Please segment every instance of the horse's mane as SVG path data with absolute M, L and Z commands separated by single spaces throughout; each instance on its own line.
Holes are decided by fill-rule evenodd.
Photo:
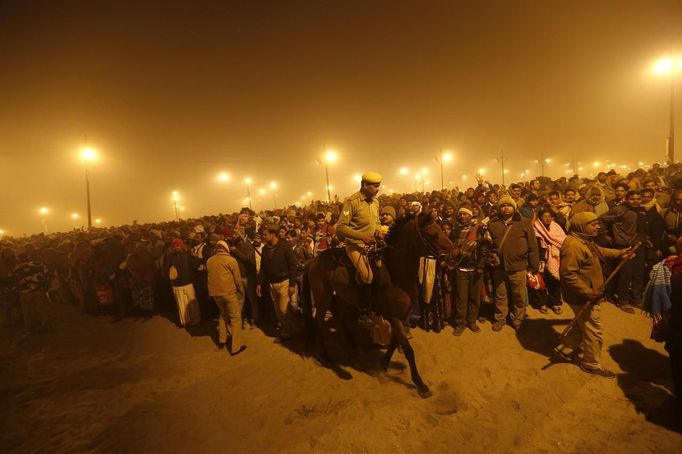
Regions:
M 385 239 L 386 243 L 391 246 L 394 246 L 397 237 L 399 233 L 409 221 L 413 220 L 415 218 L 412 216 L 405 216 L 397 219 L 391 227 Z

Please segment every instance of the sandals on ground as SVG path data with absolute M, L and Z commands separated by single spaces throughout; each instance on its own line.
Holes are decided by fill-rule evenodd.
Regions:
M 561 307 L 561 306 L 556 305 L 558 306 L 552 306 L 550 307 L 553 312 L 558 315 L 562 314 L 563 311 Z

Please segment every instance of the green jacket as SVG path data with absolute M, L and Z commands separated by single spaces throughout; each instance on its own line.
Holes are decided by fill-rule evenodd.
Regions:
M 562 245 L 560 253 L 560 280 L 562 295 L 565 301 L 570 304 L 584 304 L 588 302 L 593 290 L 600 290 L 604 283 L 603 271 L 598 257 L 594 256 L 584 241 L 572 235 L 566 237 Z M 614 259 L 620 257 L 623 251 L 596 246 L 605 259 Z
M 337 232 L 337 236 L 346 244 L 356 244 L 363 245 L 361 238 L 368 235 L 373 235 L 380 224 L 379 217 L 379 201 L 375 198 L 370 202 L 367 201 L 365 196 L 360 192 L 356 192 L 345 200 L 336 226 Z

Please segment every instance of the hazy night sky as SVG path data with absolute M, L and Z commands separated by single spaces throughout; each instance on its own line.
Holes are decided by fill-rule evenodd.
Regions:
M 314 161 L 322 157 L 324 144 L 338 152 L 340 161 L 330 168 L 331 183 L 342 198 L 356 189 L 352 175 L 369 169 L 383 173 L 388 188 L 414 190 L 413 180 L 397 174 L 399 166 L 430 167 L 432 188 L 441 186 L 435 157 L 441 147 L 454 151 L 456 159 L 447 165 L 446 182 L 465 187 L 473 184 L 472 174 L 482 166 L 494 182 L 501 179 L 495 157 L 503 149 L 508 159 L 509 180 L 518 180 L 523 169 L 540 174 L 535 160 L 544 155 L 552 159 L 547 174 L 562 176 L 570 158 L 588 163 L 609 158 L 618 162 L 663 161 L 668 127 L 669 85 L 648 72 L 655 58 L 682 51 L 682 1 L 557 2 L 329 1 L 152 2 L 136 1 L 5 1 L 0 2 L 0 205 L 0 228 L 14 235 L 41 231 L 38 207 L 50 206 L 49 230 L 70 229 L 72 211 L 85 215 L 84 172 L 77 155 L 85 134 L 101 158 L 91 169 L 93 213 L 107 225 L 173 219 L 171 190 L 181 192 L 188 217 L 237 210 L 245 196 L 243 177 L 253 177 L 254 209 L 272 208 L 272 195 L 259 198 L 257 189 L 275 179 L 279 184 L 278 204 L 290 203 L 312 190 L 316 199 L 324 199 L 324 168 Z M 230 172 L 233 182 L 221 185 L 215 179 L 220 170 Z

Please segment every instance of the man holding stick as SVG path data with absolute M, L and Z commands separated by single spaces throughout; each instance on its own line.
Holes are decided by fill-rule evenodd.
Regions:
M 584 372 L 608 378 L 614 378 L 615 374 L 600 365 L 600 354 L 603 341 L 600 317 L 600 302 L 603 298 L 605 284 L 601 262 L 622 257 L 629 258 L 629 250 L 608 249 L 596 245 L 593 241 L 599 231 L 599 221 L 596 215 L 590 212 L 582 212 L 575 215 L 571 222 L 571 234 L 565 240 L 560 251 L 560 282 L 564 300 L 573 307 L 576 314 L 575 324 L 579 327 L 582 337 L 581 347 L 583 355 L 579 366 Z M 590 306 L 581 310 L 585 304 Z M 565 330 L 562 337 L 569 332 Z

